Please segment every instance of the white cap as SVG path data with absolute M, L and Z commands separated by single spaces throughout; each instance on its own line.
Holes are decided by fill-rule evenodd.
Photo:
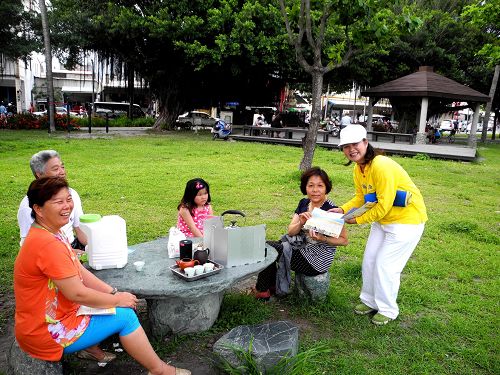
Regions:
M 367 132 L 365 128 L 361 125 L 357 124 L 346 125 L 346 127 L 340 131 L 340 141 L 338 146 L 341 147 L 346 144 L 357 143 L 367 138 Z

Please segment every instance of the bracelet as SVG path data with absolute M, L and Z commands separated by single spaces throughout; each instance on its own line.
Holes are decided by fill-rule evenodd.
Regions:
M 115 295 L 118 291 L 116 287 L 113 287 L 112 292 L 111 290 L 110 294 Z

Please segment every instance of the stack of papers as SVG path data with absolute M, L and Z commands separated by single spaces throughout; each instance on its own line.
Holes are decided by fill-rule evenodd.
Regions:
M 342 219 L 346 220 L 358 217 L 362 215 L 374 206 L 377 202 L 373 202 L 367 202 L 362 206 L 358 208 L 353 208 L 346 213 L 346 214 L 342 216 Z
M 342 230 L 344 224 L 343 215 L 338 213 L 330 212 L 325 211 L 317 208 L 314 208 L 311 214 L 312 216 L 305 224 L 303 228 L 307 230 L 313 230 L 317 232 L 331 237 L 338 238 Z

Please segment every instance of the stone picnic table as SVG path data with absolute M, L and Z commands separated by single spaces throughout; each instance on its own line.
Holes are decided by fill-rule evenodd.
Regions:
M 126 291 L 146 300 L 149 318 L 153 335 L 158 338 L 168 334 L 191 333 L 208 330 L 214 323 L 218 315 L 225 290 L 240 281 L 259 272 L 276 260 L 277 253 L 274 248 L 266 244 L 267 256 L 263 262 L 228 268 L 224 267 L 219 273 L 194 281 L 186 281 L 173 274 L 169 267 L 173 265 L 178 258 L 169 259 L 167 249 L 168 237 L 163 237 L 152 241 L 129 246 L 128 263 L 123 269 L 90 270 L 102 280 L 121 291 Z M 133 263 L 140 260 L 145 262 L 143 270 L 139 272 L 135 270 Z

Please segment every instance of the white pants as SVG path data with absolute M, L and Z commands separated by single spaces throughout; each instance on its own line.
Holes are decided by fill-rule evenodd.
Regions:
M 414 225 L 410 224 L 390 224 L 382 225 L 377 222 L 372 224 L 364 254 L 362 266 L 362 277 L 363 283 L 360 296 L 360 301 L 384 315 L 394 320 L 400 312 L 396 301 L 400 284 L 400 276 L 402 271 L 422 236 L 425 224 Z

